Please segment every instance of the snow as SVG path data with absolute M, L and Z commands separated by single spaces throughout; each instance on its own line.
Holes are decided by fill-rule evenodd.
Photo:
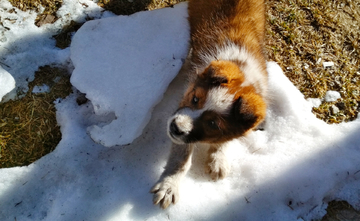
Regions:
M 15 81 L 13 77 L 5 70 L 0 66 L 0 101 L 1 101 L 3 97 L 15 88 Z
M 341 96 L 339 92 L 335 91 L 327 91 L 325 95 L 324 100 L 327 102 L 332 102 L 336 101 L 336 100 L 341 98 Z
M 110 123 L 102 126 L 92 125 L 89 129 L 89 133 L 94 140 L 108 147 L 116 145 L 130 144 L 135 138 L 139 136 L 150 119 L 152 107 L 160 101 L 164 92 L 171 81 L 179 71 L 187 54 L 187 47 L 178 43 L 189 38 L 189 33 L 187 23 L 186 5 L 182 4 L 174 7 L 161 10 L 156 10 L 150 13 L 137 13 L 131 16 L 121 16 L 87 22 L 74 36 L 71 47 L 71 59 L 75 67 L 70 82 L 90 99 L 95 108 L 95 113 L 99 115 L 107 115 L 112 112 L 116 118 Z M 157 21 L 155 26 L 153 20 Z
M 146 220 L 309 220 L 323 217 L 329 200 L 345 200 L 360 210 L 360 140 L 359 136 L 360 118 L 351 122 L 334 125 L 329 125 L 318 119 L 311 112 L 312 106 L 284 75 L 277 64 L 268 62 L 270 102 L 264 131 L 255 132 L 244 138 L 229 143 L 229 156 L 232 168 L 228 178 L 214 183 L 204 172 L 206 146 L 200 145 L 196 148 L 192 167 L 180 186 L 180 201 L 165 211 L 152 204 L 152 197 L 149 191 L 161 174 L 169 153 L 171 142 L 165 132 L 167 118 L 176 108 L 184 89 L 186 77 L 179 74 L 167 88 L 167 82 L 149 83 L 160 91 L 166 89 L 162 96 L 145 87 L 136 88 L 136 93 L 141 92 L 146 95 L 153 95 L 154 103 L 162 99 L 153 109 L 149 123 L 137 122 L 140 128 L 146 124 L 141 134 L 130 145 L 106 147 L 93 141 L 88 133 L 94 125 L 110 125 L 117 116 L 115 108 L 97 110 L 97 97 L 105 96 L 111 86 L 104 86 L 96 89 L 93 83 L 84 84 L 81 90 L 86 92 L 91 101 L 79 107 L 76 102 L 77 92 L 62 100 L 56 100 L 57 121 L 61 127 L 62 139 L 54 151 L 28 166 L 0 169 L 0 220 Z M 97 22 L 111 34 L 122 35 L 122 28 L 128 32 L 139 32 L 138 46 L 153 43 L 152 48 L 162 47 L 169 39 L 176 39 L 176 47 L 166 49 L 176 54 L 175 59 L 180 59 L 188 43 L 188 38 L 179 38 L 176 28 L 172 26 L 175 19 L 180 28 L 186 23 L 182 16 L 187 12 L 184 3 L 172 9 L 138 13 L 132 16 L 115 18 L 124 23 L 123 27 L 109 29 L 105 23 L 113 24 L 113 19 L 101 19 L 84 26 L 83 35 L 96 36 L 97 32 L 86 29 Z M 17 79 L 22 75 L 30 78 L 33 74 L 24 64 L 30 58 L 21 54 L 31 54 L 35 48 L 40 56 L 48 56 L 47 52 L 63 59 L 50 59 L 51 63 L 69 61 L 70 54 L 68 49 L 60 50 L 38 41 L 33 41 L 31 47 L 24 48 L 21 38 L 30 30 L 25 27 L 22 32 L 18 30 L 19 38 L 13 39 L 15 47 L 18 43 L 22 53 L 10 55 L 19 62 L 18 72 L 14 72 L 11 64 L 6 70 Z M 134 39 L 120 40 L 113 42 L 113 47 L 120 49 L 115 52 L 109 50 L 109 56 L 117 57 L 122 64 L 138 64 L 124 67 L 122 73 L 130 73 L 134 70 L 143 70 L 138 66 L 147 65 L 142 55 L 126 51 L 128 56 L 122 55 L 120 48 L 130 46 Z M 64 0 L 64 4 L 74 17 L 93 13 L 86 8 L 82 8 Z M 87 67 L 82 67 L 74 61 L 73 83 L 77 73 L 84 78 L 77 81 L 90 81 L 99 76 L 92 74 L 90 80 L 83 72 Z M 17 16 L 31 26 L 33 17 L 32 13 L 18 12 Z M 159 49 L 152 56 L 150 62 L 165 56 L 167 50 Z M 89 55 L 78 46 L 79 51 L 71 49 L 71 53 L 78 54 L 76 60 Z M 132 89 L 119 96 L 137 99 Z M 109 83 L 109 73 L 102 72 L 103 79 L 98 84 Z M 97 48 L 92 59 L 100 59 L 104 52 Z M 146 34 L 136 27 L 143 22 L 147 23 Z M 49 35 L 45 30 L 37 38 L 46 40 Z M 170 70 L 165 68 L 156 70 L 160 76 Z M 134 51 L 150 52 L 133 44 Z M 88 41 L 89 47 L 99 43 Z M 162 18 L 161 13 L 167 14 L 168 20 Z M 98 61 L 89 59 L 89 66 Z M 2 1 L 0 6 L 2 10 L 6 4 Z M 154 33 L 157 24 L 163 24 Z M 53 28 L 61 23 L 46 26 Z M 123 115 L 135 110 L 128 109 Z M 161 30 L 169 27 L 174 30 Z M 90 95 L 98 90 L 97 95 Z M 95 15 L 98 9 L 94 6 Z M 134 22 L 132 26 L 126 24 Z
M 33 91 L 32 89 L 32 93 L 36 94 L 41 93 L 46 93 L 50 91 L 50 89 L 48 85 L 44 84 L 39 86 L 34 86 Z
M 321 105 L 322 101 L 320 98 L 308 98 L 307 101 L 310 102 L 311 106 L 317 108 Z

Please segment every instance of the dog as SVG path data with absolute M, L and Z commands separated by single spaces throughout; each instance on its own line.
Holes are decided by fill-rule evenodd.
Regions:
M 188 5 L 190 32 L 190 50 L 181 70 L 186 72 L 189 76 L 189 84 L 177 110 L 168 121 L 167 133 L 173 143 L 168 161 L 164 171 L 159 180 L 150 191 L 153 195 L 153 203 L 158 204 L 165 210 L 171 203 L 175 204 L 179 198 L 179 185 L 181 180 L 190 168 L 194 146 L 198 143 L 204 143 L 209 144 L 208 158 L 205 167 L 205 172 L 209 174 L 213 180 L 223 179 L 229 172 L 230 167 L 225 155 L 226 143 L 234 139 L 240 138 L 257 128 L 265 120 L 267 103 L 267 81 L 266 61 L 264 53 L 265 19 L 265 9 L 264 0 L 189 0 Z

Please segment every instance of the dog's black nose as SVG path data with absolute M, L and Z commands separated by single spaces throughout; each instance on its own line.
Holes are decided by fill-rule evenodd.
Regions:
M 185 133 L 181 131 L 176 124 L 175 120 L 173 120 L 170 125 L 170 132 L 175 135 L 178 136 L 180 136 L 184 134 Z

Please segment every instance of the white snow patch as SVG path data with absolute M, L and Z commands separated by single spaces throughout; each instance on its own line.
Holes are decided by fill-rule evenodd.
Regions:
M 341 98 L 341 96 L 339 92 L 335 91 L 327 91 L 325 95 L 324 100 L 327 102 L 332 102 L 337 100 Z
M 38 85 L 34 86 L 33 91 L 32 89 L 32 93 L 36 94 L 41 93 L 46 93 L 50 91 L 50 89 L 48 85 L 44 84 L 39 86 Z
M 0 101 L 2 101 L 2 98 L 11 91 L 15 88 L 15 81 L 13 77 L 5 70 L 0 66 Z
M 306 99 L 311 105 L 313 107 L 317 108 L 321 105 L 322 101 L 320 98 L 310 98 Z

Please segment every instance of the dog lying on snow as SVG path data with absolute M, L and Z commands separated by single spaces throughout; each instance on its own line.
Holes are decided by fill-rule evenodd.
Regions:
M 161 208 L 166 208 L 172 203 L 176 203 L 179 198 L 178 193 L 179 183 L 190 168 L 194 144 L 199 142 L 210 144 L 205 170 L 213 180 L 223 179 L 229 172 L 229 166 L 224 152 L 226 147 L 225 142 L 241 137 L 255 129 L 264 119 L 266 114 L 266 102 L 267 80 L 266 62 L 263 53 L 265 17 L 265 11 L 264 0 L 190 0 L 188 6 L 191 40 L 191 47 L 186 61 L 181 71 L 186 71 L 189 75 L 189 85 L 180 104 L 179 108 L 169 120 L 167 131 L 173 143 L 170 156 L 164 171 L 158 182 L 151 190 L 154 204 L 160 204 Z

